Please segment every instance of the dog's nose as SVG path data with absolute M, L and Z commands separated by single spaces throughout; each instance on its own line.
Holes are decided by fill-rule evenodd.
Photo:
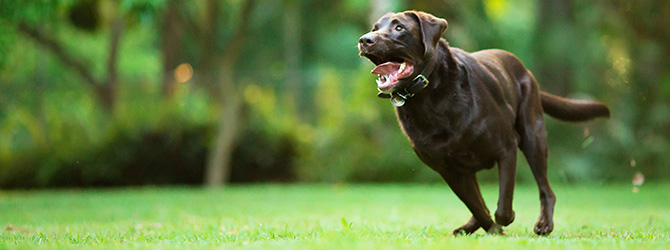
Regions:
M 365 48 L 374 45 L 376 41 L 376 36 L 370 33 L 368 33 L 364 35 L 359 39 L 359 45 Z

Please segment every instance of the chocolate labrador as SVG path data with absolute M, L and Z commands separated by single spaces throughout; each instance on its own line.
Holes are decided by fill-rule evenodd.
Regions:
M 517 147 L 523 152 L 531 168 L 539 189 L 541 208 L 539 219 L 533 229 L 537 235 L 547 235 L 553 231 L 553 214 L 556 198 L 547 180 L 547 144 L 543 113 L 561 120 L 574 122 L 590 120 L 599 117 L 609 117 L 609 109 L 602 103 L 567 99 L 540 91 L 535 78 L 516 56 L 506 51 L 494 49 L 471 53 L 452 47 L 441 37 L 449 25 L 445 20 L 424 12 L 407 11 L 386 14 L 375 23 L 371 31 L 360 38 L 358 45 L 360 55 L 366 57 L 377 66 L 370 72 L 378 75 L 377 84 L 380 98 L 389 98 L 396 107 L 396 114 L 404 134 L 408 137 L 415 152 L 422 161 L 442 176 L 445 181 L 472 213 L 472 217 L 461 227 L 453 231 L 454 235 L 470 234 L 480 228 L 494 234 L 503 234 L 502 227 L 510 224 L 516 218 L 512 206 L 516 171 Z M 476 175 L 477 171 L 492 168 L 497 162 L 499 175 L 499 199 L 494 222 L 482 198 Z

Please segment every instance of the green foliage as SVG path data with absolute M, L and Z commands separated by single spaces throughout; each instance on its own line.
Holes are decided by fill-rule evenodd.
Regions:
M 172 165 L 173 181 L 180 175 L 193 178 L 180 183 L 195 183 L 203 168 L 221 108 L 219 92 L 211 87 L 220 84 L 219 64 L 240 23 L 250 24 L 231 78 L 239 89 L 223 93 L 244 95 L 241 130 L 233 154 L 233 181 L 325 181 L 329 182 L 366 181 L 439 181 L 439 177 L 417 159 L 399 128 L 389 101 L 377 98 L 370 63 L 357 56 L 356 40 L 368 30 L 375 2 L 354 0 L 336 1 L 255 1 L 248 21 L 240 20 L 245 1 L 174 1 L 154 0 L 18 1 L 0 0 L 0 186 L 32 186 L 158 183 L 148 172 L 142 181 L 126 182 L 124 174 L 133 166 L 141 165 L 141 159 L 157 159 L 148 166 Z M 392 1 L 386 9 L 412 8 L 427 11 L 450 21 L 445 37 L 452 45 L 471 51 L 496 47 L 514 52 L 536 76 L 543 90 L 568 97 L 599 100 L 609 105 L 613 112 L 611 120 L 568 125 L 546 118 L 550 145 L 549 171 L 552 181 L 573 182 L 629 181 L 633 174 L 640 171 L 650 179 L 670 179 L 670 141 L 670 117 L 670 61 L 669 2 L 645 1 L 632 5 L 628 2 L 507 0 L 458 1 L 425 1 Z M 109 70 L 110 23 L 117 16 L 124 20 L 118 63 L 118 81 L 113 93 L 115 103 L 110 112 L 103 107 L 94 87 L 49 48 L 18 29 L 21 23 L 31 25 L 61 44 L 66 53 L 86 65 L 102 85 Z M 174 74 L 175 66 L 184 63 L 193 67 L 192 78 L 177 84 L 168 95 L 164 88 Z M 78 23 L 71 16 L 80 4 L 93 3 L 95 23 Z M 520 154 L 519 183 L 533 180 Z M 497 181 L 496 170 L 482 172 L 481 181 Z M 176 154 L 180 163 L 161 162 Z M 211 37 L 212 44 L 202 42 Z
M 44 120 L 38 120 L 25 113 L 21 116 L 10 116 L 1 125 L 3 131 L 9 131 L 7 141 L 2 147 L 2 166 L 0 170 L 0 186 L 7 187 L 85 186 L 98 185 L 189 183 L 197 183 L 201 181 L 202 167 L 207 154 L 209 129 L 192 121 L 192 117 L 180 115 L 178 109 L 173 111 L 135 116 L 137 114 L 119 115 L 119 119 L 113 120 L 93 110 L 89 100 L 78 106 L 55 103 L 49 103 L 43 108 Z M 70 101 L 79 101 L 73 98 L 71 94 Z M 166 105 L 161 105 L 163 111 Z M 170 119 L 170 122 L 160 121 Z M 10 112 L 17 115 L 22 113 Z
M 549 237 L 537 237 L 531 232 L 539 211 L 536 185 L 519 186 L 515 193 L 516 221 L 505 229 L 507 236 L 487 236 L 480 230 L 473 236 L 453 237 L 451 231 L 469 218 L 469 212 L 445 185 L 406 185 L 263 185 L 231 186 L 225 189 L 177 188 L 156 188 L 97 190 L 6 191 L 0 192 L 0 221 L 4 222 L 0 237 L 0 248 L 88 248 L 92 247 L 115 248 L 205 248 L 320 249 L 392 249 L 396 248 L 445 249 L 485 249 L 493 245 L 501 249 L 666 249 L 670 243 L 670 215 L 666 212 L 670 203 L 665 197 L 668 184 L 643 185 L 638 193 L 632 193 L 629 184 L 618 185 L 554 186 L 558 196 L 555 231 Z M 497 186 L 483 185 L 482 192 L 492 206 L 497 196 Z
M 24 21 L 32 23 L 38 23 L 52 20 L 55 16 L 64 11 L 75 1 L 71 0 L 57 1 L 24 1 L 0 0 L 0 20 L 12 21 L 13 22 Z

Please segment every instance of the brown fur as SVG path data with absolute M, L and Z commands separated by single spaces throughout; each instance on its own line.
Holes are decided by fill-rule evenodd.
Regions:
M 432 56 L 438 56 L 438 63 L 428 77 L 431 84 L 406 102 L 404 106 L 396 108 L 397 117 L 403 131 L 409 139 L 415 152 L 422 161 L 441 175 L 454 192 L 465 204 L 473 215 L 467 223 L 455 230 L 453 234 L 469 234 L 481 228 L 490 233 L 502 233 L 502 227 L 510 224 L 516 216 L 512 208 L 513 191 L 515 183 L 517 148 L 523 152 L 531 168 L 540 192 L 541 212 L 533 231 L 540 235 L 548 235 L 553 229 L 553 212 L 556 199 L 547 179 L 547 144 L 543 113 L 568 121 L 583 121 L 600 117 L 609 117 L 609 110 L 605 105 L 596 102 L 570 100 L 542 92 L 531 72 L 512 53 L 495 49 L 469 53 L 457 48 L 450 47 L 441 36 L 448 26 L 446 21 L 423 12 L 409 11 L 384 15 L 376 24 L 373 31 L 363 36 L 359 41 L 359 50 L 375 64 L 402 59 L 416 65 L 415 73 L 420 71 Z M 476 176 L 477 171 L 490 168 L 498 164 L 500 185 L 498 205 L 494 222 L 482 198 Z M 398 89 L 406 87 L 410 81 L 406 80 L 397 85 Z M 396 25 L 402 25 L 402 29 L 397 30 Z

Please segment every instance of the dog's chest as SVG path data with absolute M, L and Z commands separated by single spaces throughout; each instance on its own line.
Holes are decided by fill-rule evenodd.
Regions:
M 435 125 L 433 126 L 427 126 L 424 124 L 418 124 L 410 120 L 402 121 L 401 119 L 400 123 L 406 136 L 410 141 L 414 150 L 421 159 L 425 163 L 433 168 L 442 168 L 446 165 L 452 165 L 463 167 L 470 167 L 483 168 L 487 167 L 485 163 L 489 161 L 490 155 L 487 149 L 481 147 L 477 148 L 473 148 L 473 144 L 482 139 L 470 133 L 464 132 L 455 132 L 447 127 Z
M 452 117 L 468 117 L 463 114 L 454 115 L 446 114 L 433 114 L 414 112 L 398 112 L 398 121 L 404 133 L 410 141 L 414 150 L 421 160 L 436 171 L 440 172 L 444 170 L 461 172 L 466 173 L 494 167 L 496 159 L 503 153 L 500 149 L 501 144 L 508 142 L 507 133 L 503 133 L 504 127 L 500 122 L 490 119 L 480 119 L 458 120 Z

